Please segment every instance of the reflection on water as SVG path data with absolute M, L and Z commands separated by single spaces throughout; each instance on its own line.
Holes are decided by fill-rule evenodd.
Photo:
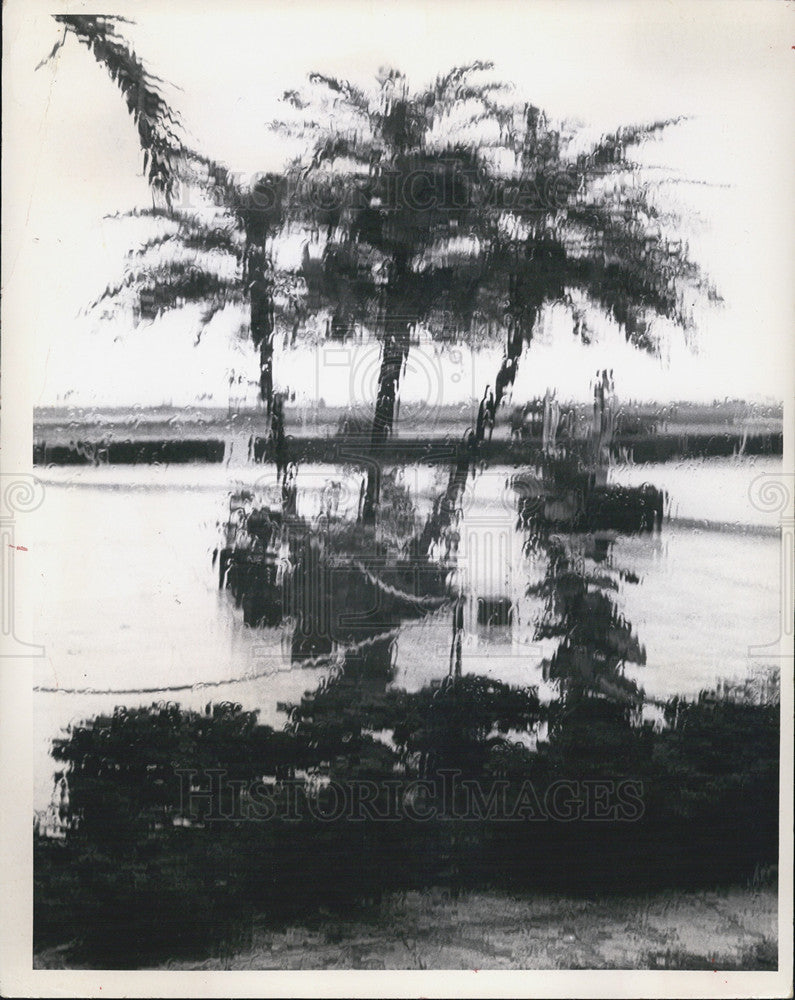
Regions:
M 613 481 L 629 486 L 651 483 L 669 494 L 668 514 L 661 533 L 627 534 L 603 530 L 588 534 L 548 530 L 541 545 L 523 510 L 528 497 L 516 488 L 515 468 L 495 467 L 457 478 L 454 470 L 412 464 L 382 478 L 379 524 L 369 537 L 357 518 L 367 486 L 361 469 L 311 465 L 296 470 L 291 527 L 269 527 L 259 543 L 276 549 L 292 581 L 320 580 L 301 566 L 334 568 L 321 587 L 327 619 L 337 622 L 346 607 L 354 616 L 324 645 L 313 638 L 311 599 L 293 586 L 285 620 L 246 628 L 246 609 L 219 585 L 212 554 L 229 542 L 230 497 L 247 489 L 250 508 L 271 509 L 279 486 L 269 471 L 250 466 L 114 467 L 42 470 L 47 498 L 31 526 L 30 545 L 42 570 L 35 617 L 46 654 L 36 673 L 37 694 L 37 806 L 49 799 L 52 768 L 46 758 L 49 742 L 61 727 L 121 703 L 132 705 L 169 697 L 190 708 L 230 698 L 260 712 L 263 723 L 284 725 L 283 705 L 296 703 L 331 673 L 369 672 L 377 682 L 415 691 L 453 670 L 538 689 L 540 698 L 552 698 L 563 676 L 658 698 L 695 693 L 722 678 L 742 679 L 762 663 L 749 658 L 748 646 L 768 643 L 779 633 L 778 544 L 773 519 L 749 504 L 749 484 L 761 473 L 779 469 L 776 460 L 713 460 L 697 463 L 613 468 Z M 65 688 L 140 693 L 68 695 Z M 583 641 L 592 654 L 587 665 L 578 660 Z

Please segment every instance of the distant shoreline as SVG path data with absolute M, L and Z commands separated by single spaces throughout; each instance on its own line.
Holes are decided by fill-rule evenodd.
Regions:
M 248 407 L 232 403 L 221 406 L 198 403 L 181 406 L 74 406 L 66 405 L 33 407 L 33 426 L 46 427 L 63 423 L 78 424 L 99 422 L 112 424 L 165 422 L 170 424 L 215 426 L 230 423 L 268 423 L 264 407 Z M 679 426 L 690 424 L 724 426 L 751 424 L 781 425 L 783 421 L 783 404 L 779 402 L 751 403 L 739 400 L 717 401 L 711 404 L 682 401 L 672 403 L 624 401 L 619 400 L 619 410 L 634 416 L 651 417 Z M 467 403 L 424 406 L 416 401 L 403 401 L 402 406 L 420 420 L 436 425 L 455 424 L 475 419 L 479 401 L 473 400 Z M 318 425 L 336 425 L 352 408 L 347 406 L 330 406 L 319 400 L 309 404 L 285 402 L 285 415 L 294 422 L 307 422 Z M 561 407 L 571 407 L 584 416 L 591 413 L 593 404 L 559 399 Z M 498 424 L 505 422 L 514 406 L 521 405 L 522 400 L 512 404 L 502 405 L 498 415 Z M 365 419 L 371 415 L 369 408 L 362 403 L 353 410 Z
M 270 421 L 264 410 L 156 407 L 152 408 L 37 408 L 33 419 L 34 465 L 121 464 L 199 462 L 219 463 L 251 450 L 252 461 L 271 462 Z M 731 403 L 709 406 L 681 403 L 666 407 L 648 404 L 620 407 L 613 451 L 637 463 L 668 461 L 676 458 L 729 457 L 736 454 L 781 455 L 783 450 L 783 418 L 781 407 Z M 443 464 L 455 458 L 469 430 L 474 427 L 476 412 L 469 407 L 440 407 L 425 411 L 407 406 L 387 444 L 374 452 L 369 443 L 369 412 L 338 407 L 286 405 L 284 412 L 290 459 L 301 462 L 345 463 L 377 458 L 384 461 Z M 540 450 L 540 435 L 525 434 L 521 439 L 511 434 L 511 408 L 502 410 L 491 439 L 481 443 L 478 456 L 486 461 L 511 463 L 531 461 Z M 576 403 L 574 447 L 585 447 L 590 425 L 591 407 Z M 351 430 L 342 431 L 347 416 Z

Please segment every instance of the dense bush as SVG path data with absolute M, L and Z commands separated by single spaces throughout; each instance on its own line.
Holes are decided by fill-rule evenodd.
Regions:
M 384 891 L 431 886 L 548 889 L 582 893 L 712 885 L 751 878 L 756 867 L 777 862 L 779 707 L 708 698 L 669 702 L 663 730 L 638 724 L 631 709 L 601 697 L 564 698 L 544 711 L 534 692 L 471 676 L 413 693 L 359 686 L 356 698 L 344 676 L 295 706 L 287 730 L 276 732 L 236 705 L 215 706 L 200 714 L 169 705 L 117 711 L 76 728 L 54 746 L 54 755 L 66 768 L 70 791 L 69 828 L 64 842 L 37 838 L 35 858 L 35 938 L 37 947 L 70 941 L 86 961 L 102 966 L 146 964 L 168 956 L 197 956 L 245 944 L 254 917 L 278 921 L 377 901 Z M 400 796 L 416 778 L 439 783 L 451 767 L 477 785 L 482 807 L 497 789 L 512 806 L 523 802 L 522 822 L 482 808 L 478 818 L 464 818 L 468 793 L 458 789 L 437 799 L 444 808 L 426 823 L 406 817 L 323 820 L 335 808 L 328 780 L 389 779 Z M 228 783 L 220 801 L 225 818 L 214 822 L 197 805 L 191 825 L 179 825 L 186 812 L 183 768 L 201 772 L 220 767 L 233 782 L 271 781 L 278 808 L 270 819 L 243 820 L 248 799 Z M 601 818 L 582 800 L 584 781 L 634 782 L 635 807 Z M 564 781 L 572 783 L 570 822 L 543 815 L 549 791 Z M 549 738 L 534 748 L 516 741 L 521 732 L 531 733 L 543 714 L 547 716 Z M 388 812 L 385 790 L 370 804 L 381 816 Z M 202 788 L 207 780 L 200 772 L 193 788 Z
M 605 699 L 587 699 L 570 707 L 565 723 L 536 754 L 528 754 L 518 773 L 541 791 L 557 781 L 585 782 L 605 778 L 617 783 L 624 779 L 641 786 L 642 815 L 614 822 L 586 816 L 568 823 L 484 824 L 483 840 L 490 879 L 501 876 L 523 886 L 541 886 L 575 893 L 644 891 L 663 887 L 692 888 L 751 879 L 756 866 L 775 864 L 778 854 L 779 705 L 741 704 L 702 697 L 694 702 L 671 701 L 667 710 L 669 726 L 660 731 L 633 724 L 630 713 Z

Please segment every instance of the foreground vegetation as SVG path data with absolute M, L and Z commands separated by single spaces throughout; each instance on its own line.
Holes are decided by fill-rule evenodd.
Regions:
M 331 684 L 308 705 L 296 706 L 286 731 L 273 731 L 236 705 L 216 705 L 199 714 L 168 704 L 117 712 L 74 729 L 53 751 L 68 769 L 69 793 L 65 837 L 35 839 L 35 950 L 69 944 L 69 961 L 100 966 L 137 966 L 182 958 L 194 961 L 251 950 L 262 931 L 333 916 L 344 938 L 350 921 L 407 893 L 441 888 L 456 898 L 467 892 L 512 892 L 531 900 L 546 892 L 585 901 L 674 890 L 706 890 L 768 878 L 778 855 L 778 706 L 703 696 L 695 702 L 670 701 L 663 729 L 640 724 L 629 709 L 602 698 L 585 697 L 545 709 L 532 692 L 472 676 L 456 682 L 412 694 L 390 691 L 367 698 L 367 681 L 360 678 L 358 702 Z M 461 811 L 450 801 L 429 820 L 373 818 L 327 820 L 329 783 L 388 780 L 401 796 L 419 777 L 437 787 L 451 766 L 488 796 L 497 783 L 525 805 L 520 819 Z M 571 782 L 570 805 L 588 782 L 630 780 L 641 789 L 642 814 L 611 813 L 601 820 L 585 807 L 569 816 L 539 815 L 526 788 L 543 804 L 554 783 Z M 215 767 L 243 785 L 231 785 L 221 808 L 228 818 L 213 821 L 185 801 L 182 768 L 203 772 Z M 292 815 L 252 818 L 236 788 L 269 776 L 276 801 L 293 789 Z M 549 737 L 532 750 L 514 738 L 536 728 L 543 716 Z

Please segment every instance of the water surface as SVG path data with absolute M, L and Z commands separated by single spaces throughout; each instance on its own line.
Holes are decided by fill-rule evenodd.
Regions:
M 261 721 L 279 727 L 286 717 L 277 707 L 315 688 L 326 670 L 290 665 L 289 627 L 247 629 L 228 592 L 219 590 L 212 558 L 229 505 L 230 490 L 242 484 L 267 492 L 275 476 L 263 466 L 182 465 L 49 468 L 38 471 L 46 489 L 45 503 L 30 518 L 29 547 L 40 570 L 35 611 L 36 641 L 47 648 L 36 668 L 35 685 L 61 691 L 36 691 L 35 807 L 47 805 L 51 787 L 50 740 L 65 726 L 120 704 L 135 705 L 165 698 L 198 708 L 212 700 L 233 700 L 260 711 Z M 614 565 L 631 571 L 639 582 L 621 584 L 613 598 L 646 649 L 647 663 L 626 670 L 653 698 L 695 693 L 725 678 L 741 680 L 765 664 L 748 649 L 772 642 L 779 633 L 779 545 L 774 514 L 757 509 L 748 496 L 754 478 L 780 469 L 777 459 L 715 459 L 697 462 L 614 467 L 611 479 L 626 484 L 652 483 L 669 491 L 668 517 L 658 535 L 614 537 L 610 556 Z M 481 473 L 466 491 L 460 528 L 459 571 L 468 594 L 462 669 L 544 689 L 540 660 L 554 649 L 555 640 L 534 640 L 540 602 L 526 596 L 527 584 L 543 575 L 543 558 L 526 554 L 510 479 L 516 469 L 498 466 Z M 395 683 L 413 690 L 448 673 L 452 612 L 444 610 L 426 619 L 403 624 L 395 645 Z M 317 516 L 334 481 L 338 515 L 355 519 L 361 479 L 356 469 L 306 465 L 298 473 L 298 513 L 310 520 Z M 410 465 L 399 473 L 420 525 L 446 483 L 446 469 Z M 479 625 L 476 598 L 507 598 L 513 606 L 511 624 Z M 67 694 L 65 690 L 85 688 L 138 692 L 121 694 Z M 155 692 L 147 689 L 175 687 L 184 690 Z

